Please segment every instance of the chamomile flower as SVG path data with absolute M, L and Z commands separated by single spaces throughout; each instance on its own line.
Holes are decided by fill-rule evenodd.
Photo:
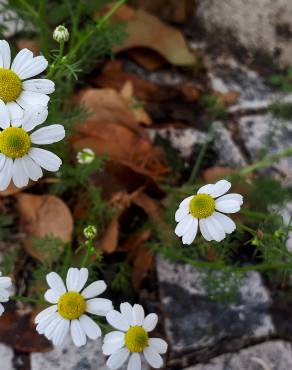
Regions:
M 127 370 L 141 370 L 141 355 L 143 354 L 147 362 L 154 368 L 160 368 L 163 364 L 163 360 L 160 354 L 166 353 L 167 349 L 167 343 L 163 340 L 159 338 L 149 338 L 149 332 L 153 331 L 157 324 L 158 318 L 157 314 L 151 313 L 145 317 L 144 308 L 140 305 L 136 304 L 132 306 L 128 303 L 122 303 L 120 306 L 121 313 L 115 310 L 110 311 L 106 316 L 107 320 L 112 326 L 118 330 L 108 333 L 104 338 L 104 343 L 102 349 L 104 354 L 110 356 L 106 363 L 110 370 L 114 370 L 119 368 L 129 359 Z
M 47 301 L 53 305 L 40 312 L 35 318 L 36 328 L 39 334 L 43 334 L 56 345 L 61 345 L 69 331 L 70 331 L 73 342 L 78 347 L 85 345 L 87 341 L 86 337 L 95 340 L 101 336 L 101 328 L 85 313 L 101 316 L 105 316 L 112 308 L 112 304 L 110 300 L 102 298 L 94 298 L 102 294 L 106 289 L 106 285 L 104 281 L 96 281 L 92 283 L 84 289 L 83 289 L 88 279 L 88 268 L 70 268 L 67 273 L 66 286 L 62 279 L 57 273 L 53 272 L 49 273 L 46 278 L 50 289 L 47 290 L 44 296 Z
M 53 81 L 46 79 L 29 79 L 42 73 L 48 67 L 48 61 L 42 56 L 33 57 L 33 53 L 29 50 L 25 48 L 18 52 L 18 53 L 11 64 L 11 53 L 9 44 L 4 40 L 0 40 L 0 99 L 3 104 L 0 105 L 0 113 L 8 117 L 15 122 L 23 116 L 23 110 L 28 109 L 36 105 L 47 106 L 49 99 L 48 94 L 54 92 L 55 87 Z
M 25 111 L 25 115 L 17 125 L 9 116 L 5 114 L 1 108 L 4 104 L 0 99 L 0 190 L 3 191 L 9 186 L 11 179 L 16 186 L 20 188 L 27 185 L 29 180 L 37 181 L 43 174 L 41 167 L 48 171 L 57 172 L 62 162 L 60 158 L 51 152 L 40 148 L 34 147 L 33 145 L 51 144 L 59 141 L 63 139 L 65 135 L 64 127 L 62 125 L 54 124 L 35 130 L 32 134 L 31 132 L 37 125 L 41 124 L 46 120 L 48 113 L 46 108 L 36 107 L 30 111 Z
M 236 228 L 235 223 L 227 216 L 222 213 L 235 213 L 239 211 L 241 206 L 243 203 L 243 198 L 240 194 L 232 193 L 224 195 L 231 187 L 231 183 L 225 180 L 221 180 L 213 184 L 209 184 L 205 185 L 199 189 L 196 195 L 193 195 L 186 198 L 181 202 L 178 209 L 175 214 L 175 219 L 178 223 L 175 230 L 176 235 L 183 238 L 182 239 L 183 244 L 191 244 L 195 238 L 199 227 L 203 237 L 208 241 L 214 240 L 218 242 L 222 241 L 225 238 L 226 234 L 231 234 Z
M 0 302 L 5 303 L 3 302 L 8 302 L 10 294 L 8 290 L 12 285 L 12 282 L 10 277 L 2 277 L 2 273 L 0 271 Z M 0 316 L 3 314 L 4 310 L 4 306 L 0 303 Z

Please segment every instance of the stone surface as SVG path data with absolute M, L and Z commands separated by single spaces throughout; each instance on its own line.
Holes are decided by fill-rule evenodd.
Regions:
M 101 341 L 88 341 L 86 346 L 77 349 L 73 344 L 70 337 L 68 339 L 63 346 L 56 347 L 53 351 L 46 353 L 35 353 L 31 354 L 31 370 L 98 370 L 108 370 L 106 363 L 107 358 L 101 352 Z M 149 370 L 149 367 L 145 364 L 143 364 L 142 370 Z M 126 365 L 120 369 L 122 370 L 126 370 Z
M 266 113 L 267 114 L 251 115 L 244 116 L 238 119 L 238 123 L 240 132 L 241 139 L 252 160 L 257 160 L 262 154 L 273 154 L 278 153 L 290 147 L 291 147 L 292 137 L 292 121 L 280 121 L 276 119 L 270 114 Z M 287 157 L 282 159 L 274 166 L 276 167 L 287 175 L 288 179 L 292 177 L 292 157 Z
M 259 50 L 267 53 L 272 56 L 279 56 L 280 62 L 284 65 L 290 65 L 292 62 L 292 2 L 289 0 L 256 0 L 258 1 L 250 0 L 241 1 L 235 0 L 199 0 L 197 4 L 196 17 L 202 22 L 203 26 L 210 34 L 214 38 L 220 34 L 226 43 L 242 45 L 250 51 Z
M 228 341 L 231 347 L 233 338 L 238 341 L 239 337 L 243 340 L 259 339 L 274 332 L 274 326 L 269 311 L 271 302 L 269 294 L 262 282 L 260 275 L 256 272 L 247 273 L 241 284 L 239 300 L 232 304 L 220 304 L 210 300 L 203 283 L 204 274 L 194 267 L 177 263 L 173 263 L 159 258 L 157 262 L 157 270 L 163 310 L 166 315 L 165 328 L 168 340 L 177 356 L 180 352 L 193 351 L 216 345 L 222 340 Z
M 290 343 L 281 341 L 272 341 L 254 346 L 243 350 L 237 353 L 226 354 L 215 358 L 206 364 L 201 364 L 191 367 L 183 370 L 244 370 L 242 369 L 251 370 L 287 370 L 292 368 L 292 348 Z
M 3 344 L 0 344 L 0 368 L 4 370 L 13 370 L 15 369 L 13 365 L 13 359 L 14 355 L 13 350 L 9 347 Z

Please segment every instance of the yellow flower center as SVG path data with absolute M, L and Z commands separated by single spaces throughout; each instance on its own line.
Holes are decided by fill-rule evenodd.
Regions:
M 0 69 L 0 99 L 2 99 L 5 103 L 9 102 L 14 101 L 18 98 L 21 93 L 22 89 L 22 84 L 21 80 L 16 73 L 9 69 L 1 68 Z
M 134 326 L 129 328 L 125 335 L 125 344 L 127 348 L 130 352 L 142 352 L 148 345 L 149 337 L 148 339 L 148 334 L 143 327 L 139 326 Z
M 192 215 L 196 218 L 200 219 L 202 218 L 206 218 L 210 216 L 214 213 L 215 209 L 215 201 L 210 195 L 206 194 L 196 194 L 190 202 L 189 206 L 189 210 Z
M 30 149 L 31 145 L 31 140 L 29 135 L 24 129 L 20 128 L 13 127 L 9 127 L 0 132 L 0 150 L 5 156 L 13 158 L 13 159 L 22 157 L 28 153 Z
M 83 315 L 86 309 L 86 304 L 85 300 L 82 295 L 78 293 L 73 291 L 69 291 L 61 296 L 59 299 L 58 304 L 58 313 L 64 318 L 69 320 L 73 320 L 78 318 Z

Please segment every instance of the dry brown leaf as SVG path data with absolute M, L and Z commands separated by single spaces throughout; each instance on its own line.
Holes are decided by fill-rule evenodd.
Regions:
M 133 48 L 129 50 L 128 49 L 127 53 L 138 64 L 139 64 L 146 69 L 150 71 L 153 71 L 158 69 L 162 67 L 167 63 L 165 59 L 162 57 L 156 52 L 152 50 L 143 48 Z
M 181 90 L 183 95 L 186 99 L 187 101 L 191 102 L 195 102 L 199 99 L 200 95 L 200 92 L 197 87 L 193 82 L 186 82 L 181 85 Z
M 134 171 L 157 180 L 163 175 L 169 171 L 165 164 L 164 155 L 160 148 L 153 146 L 148 137 L 144 132 L 135 132 L 126 127 L 118 125 L 114 123 L 109 123 L 102 125 L 95 121 L 90 120 L 78 127 L 79 134 L 76 134 L 71 140 L 74 147 L 78 150 L 84 148 L 90 148 L 95 151 L 97 155 L 108 155 L 111 160 L 129 167 Z
M 148 48 L 155 51 L 165 58 L 171 64 L 179 66 L 193 66 L 196 62 L 196 57 L 190 52 L 181 32 L 162 21 L 157 17 L 143 10 L 137 10 L 134 17 L 132 13 L 127 22 L 127 32 L 128 36 L 123 45 L 119 46 L 115 49 L 116 52 L 123 51 L 133 48 Z M 125 5 L 116 13 L 115 18 L 119 18 L 119 14 L 124 14 L 125 8 L 129 7 Z
M 67 205 L 58 197 L 51 195 L 35 195 L 24 193 L 20 193 L 15 196 L 17 200 L 20 216 L 20 221 L 23 231 L 28 235 L 24 242 L 24 245 L 28 253 L 38 260 L 43 260 L 44 258 L 51 257 L 47 251 L 34 250 L 32 243 L 32 237 L 43 238 L 46 236 L 52 236 L 66 243 L 71 241 L 73 229 L 73 219 L 70 211 Z
M 138 291 L 143 280 L 146 276 L 149 270 L 152 268 L 154 260 L 153 256 L 150 252 L 146 247 L 140 247 L 135 254 L 133 264 L 132 284 L 135 290 Z
M 127 81 L 131 81 L 133 85 L 134 89 L 134 96 L 142 100 L 153 101 L 166 101 L 175 98 L 178 94 L 177 89 L 169 87 L 159 86 L 151 82 L 146 80 L 139 76 L 125 71 L 123 69 L 122 63 L 117 60 L 109 61 L 105 66 L 100 75 L 94 78 L 94 82 L 98 85 L 104 87 L 110 87 L 118 91 L 121 90 L 124 85 Z
M 140 120 L 142 107 L 140 109 L 140 116 L 136 117 L 135 112 L 136 111 L 133 98 L 128 96 L 125 98 L 121 93 L 110 88 L 98 89 L 92 89 L 91 88 L 82 90 L 79 96 L 79 101 L 91 114 L 91 119 L 102 124 L 110 123 L 114 123 L 139 131 L 139 124 L 146 123 Z M 147 115 L 147 124 L 151 123 L 150 117 L 144 111 L 143 121 Z
M 223 105 L 228 106 L 235 104 L 238 100 L 240 96 L 240 92 L 236 91 L 231 91 L 224 93 L 216 91 L 214 91 L 214 95 L 216 95 Z
M 19 50 L 26 48 L 33 52 L 34 55 L 39 55 L 41 50 L 40 47 L 39 42 L 36 40 L 20 38 L 16 43 L 17 46 Z
M 135 234 L 130 236 L 118 249 L 120 251 L 126 252 L 135 250 L 143 244 L 150 238 L 151 234 L 151 230 L 150 229 L 146 229 L 140 231 Z
M 9 346 L 19 351 L 24 352 L 47 352 L 52 350 L 52 345 L 43 335 L 39 335 L 35 329 L 35 324 L 33 323 L 32 314 L 21 314 L 16 310 L 15 306 L 10 304 L 6 306 L 5 311 L 5 315 L 0 316 L 0 342 L 4 343 Z

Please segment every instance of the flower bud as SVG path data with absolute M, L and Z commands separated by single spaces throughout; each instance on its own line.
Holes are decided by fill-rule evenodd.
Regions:
M 94 239 L 95 235 L 96 237 L 97 231 L 97 230 L 95 226 L 92 225 L 88 225 L 90 226 L 85 227 L 83 231 L 84 235 L 87 239 Z
M 68 30 L 65 26 L 61 25 L 60 25 L 56 27 L 53 33 L 53 39 L 59 43 L 63 42 L 67 42 L 69 39 L 70 35 Z
M 83 149 L 77 153 L 77 160 L 79 164 L 88 164 L 92 162 L 95 158 L 95 154 L 94 151 L 88 148 L 84 149 Z

